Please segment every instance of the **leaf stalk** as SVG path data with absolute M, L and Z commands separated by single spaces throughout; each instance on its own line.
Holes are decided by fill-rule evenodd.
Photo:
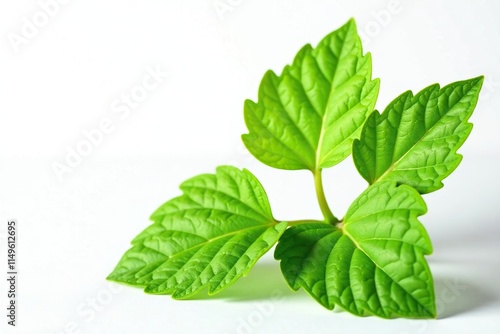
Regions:
M 323 187 L 322 176 L 322 169 L 318 169 L 313 172 L 314 180 L 317 199 L 321 210 L 325 220 L 325 222 L 329 223 L 333 225 L 339 221 L 333 214 L 327 202 L 324 191 Z
M 326 222 L 322 220 L 306 219 L 300 219 L 302 220 L 298 220 L 286 221 L 288 225 L 289 226 L 293 226 L 310 223 L 324 223 Z

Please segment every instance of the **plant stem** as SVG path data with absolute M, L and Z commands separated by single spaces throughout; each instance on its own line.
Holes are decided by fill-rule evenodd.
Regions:
M 322 181 L 321 169 L 318 169 L 313 172 L 315 184 L 315 188 L 318 202 L 323 215 L 326 222 L 331 224 L 335 224 L 339 221 L 333 214 L 329 207 L 324 193 Z
M 321 220 L 307 219 L 302 219 L 304 220 L 300 220 L 286 221 L 288 225 L 289 226 L 293 226 L 308 223 L 324 223 L 326 222 Z

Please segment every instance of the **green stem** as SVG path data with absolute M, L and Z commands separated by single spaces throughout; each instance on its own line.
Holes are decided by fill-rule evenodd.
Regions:
M 288 225 L 288 226 L 292 226 L 309 223 L 325 223 L 325 221 L 316 220 L 312 219 L 302 219 L 304 220 L 300 220 L 286 221 Z
M 313 172 L 315 184 L 315 188 L 318 201 L 321 210 L 326 222 L 331 224 L 335 224 L 339 221 L 333 214 L 329 207 L 324 193 L 322 181 L 321 169 L 318 169 Z

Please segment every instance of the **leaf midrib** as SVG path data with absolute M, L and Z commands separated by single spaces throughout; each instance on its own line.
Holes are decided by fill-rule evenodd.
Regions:
M 310 247 L 310 248 L 304 257 L 304 258 L 308 259 L 311 254 L 314 250 L 314 246 L 315 248 L 321 241 L 322 240 L 328 237 L 332 234 L 336 233 L 341 232 L 338 228 L 334 228 L 324 235 L 322 236 L 313 243 Z M 305 261 L 301 261 L 300 264 L 300 273 L 296 274 L 294 278 L 294 285 L 300 278 L 301 280 L 301 275 L 303 274 L 304 264 Z M 310 230 L 303 230 L 293 236 L 301 235 L 300 234 L 308 232 Z M 325 283 L 326 281 L 326 269 L 325 271 Z M 304 284 L 301 286 L 305 288 Z
M 171 276 L 166 279 L 167 284 L 168 286 L 168 281 L 180 273 L 191 260 L 199 252 L 201 248 L 211 243 L 216 241 L 227 237 L 232 237 L 237 234 L 243 231 L 247 231 L 251 229 L 262 228 L 266 227 L 259 236 L 259 237 L 254 240 L 247 249 L 244 254 L 245 254 L 252 245 L 272 226 L 277 224 L 271 223 L 266 225 L 250 227 L 236 231 L 235 231 L 213 238 L 168 257 L 162 264 L 163 264 L 189 251 L 196 250 L 182 266 Z M 206 285 L 201 283 L 200 287 L 188 293 L 185 293 L 177 297 L 179 299 L 185 298 L 192 295 L 196 293 Z M 200 276 L 212 262 L 215 257 L 219 254 L 221 250 L 227 242 L 225 242 L 217 251 L 217 253 L 211 258 L 203 269 L 199 274 Z M 195 284 L 196 280 L 195 280 L 182 290 L 185 292 L 185 290 L 191 287 Z M 175 291 L 176 287 L 166 288 L 169 294 Z M 237 260 L 231 269 L 235 267 L 238 261 Z M 159 266 L 151 272 L 154 274 L 154 272 Z M 222 278 L 227 277 L 228 273 Z M 226 241 L 232 240 L 230 238 Z M 177 282 L 175 285 L 179 284 Z
M 365 254 L 375 266 L 391 279 L 391 281 L 398 285 L 403 291 L 405 291 L 408 296 L 414 300 L 414 301 L 425 309 L 429 316 L 434 316 L 433 312 L 432 312 L 428 310 L 426 305 L 424 305 L 418 300 L 409 292 L 397 281 L 392 278 L 383 268 L 381 268 L 377 262 L 373 260 L 371 256 L 364 250 L 353 236 L 346 230 L 345 226 L 344 224 L 344 228 L 342 230 L 343 233 L 350 238 L 350 239 L 354 244 L 356 248 L 363 252 L 364 256 Z M 402 243 L 407 243 L 405 242 L 401 240 Z M 376 298 L 379 298 L 378 294 Z
M 242 201 L 241 198 L 236 197 L 224 191 L 215 188 L 196 186 L 189 185 L 184 187 L 186 188 L 204 190 L 210 190 L 214 192 L 214 193 L 218 193 L 228 197 L 235 200 L 244 207 L 257 214 L 264 220 L 269 220 L 274 218 L 267 216 L 265 212 L 258 211 L 257 209 L 250 205 Z M 204 209 L 208 208 L 209 209 L 213 209 L 207 206 L 206 206 L 198 201 L 185 191 L 184 195 L 200 206 Z M 243 216 L 243 215 L 224 210 L 213 208 L 214 210 L 218 210 L 230 213 L 237 215 Z M 250 219 L 254 220 L 256 219 L 245 216 Z
M 394 171 L 399 163 L 409 154 L 422 142 L 426 139 L 430 132 L 434 129 L 436 125 L 442 121 L 445 116 L 449 114 L 456 105 L 462 101 L 475 86 L 472 84 L 468 91 L 458 100 L 451 106 L 448 109 L 444 114 L 440 116 L 439 120 L 427 129 L 418 141 L 413 144 L 410 149 L 397 160 L 393 162 L 389 168 L 379 177 L 373 180 L 370 184 L 373 184 L 382 180 L 393 171 Z M 412 97 L 411 105 L 409 108 L 405 108 L 401 113 L 402 114 L 410 109 L 415 103 L 414 99 L 418 94 Z M 438 100 L 441 93 L 445 87 L 438 89 L 436 98 Z M 467 115 L 459 124 L 468 123 L 468 118 Z M 428 99 L 426 104 L 429 104 L 430 99 Z M 456 155 L 456 151 L 449 153 L 455 153 Z M 381 124 L 379 123 L 377 127 Z
M 333 95 L 333 93 L 337 88 L 333 83 L 335 77 L 341 61 L 345 49 L 346 39 L 349 32 L 347 30 L 346 35 L 342 41 L 342 46 L 338 57 L 338 61 L 332 76 L 332 80 L 329 93 L 328 98 L 325 104 L 325 110 L 323 116 L 322 116 L 320 133 L 318 141 L 317 148 L 315 154 L 315 169 L 319 169 L 320 164 L 322 147 L 323 143 L 323 139 L 326 131 L 326 125 L 325 127 L 326 119 L 328 112 L 328 108 L 330 100 Z M 317 61 L 315 57 L 312 58 Z
M 188 248 L 179 252 L 169 256 L 152 248 L 147 246 L 143 243 L 144 247 L 148 248 L 167 256 L 167 258 L 164 262 L 170 261 L 169 260 L 189 251 L 193 250 L 199 247 L 202 247 L 208 244 L 229 236 L 233 236 L 237 234 L 251 229 L 264 228 L 268 228 L 277 225 L 276 223 L 272 222 L 264 225 L 252 226 L 237 230 L 226 233 L 213 238 L 207 239 L 198 235 L 196 235 L 206 240 L 202 242 Z M 180 232 L 184 232 L 179 230 L 167 230 L 169 231 Z
M 216 287 L 214 289 L 212 285 L 209 285 L 209 294 L 220 289 L 221 284 L 228 276 L 233 268 L 235 268 L 243 257 L 246 256 L 250 258 L 247 254 L 250 248 L 257 242 L 262 239 L 262 237 L 270 228 L 266 228 L 251 242 L 240 257 L 232 264 L 230 268 L 225 270 L 226 271 L 223 277 L 220 277 Z M 212 263 L 213 259 L 219 255 L 222 249 L 232 238 L 229 238 L 221 247 L 217 252 L 208 262 L 199 275 L 201 276 Z M 189 293 L 184 294 L 181 298 L 189 296 L 194 294 L 201 290 L 206 285 L 201 283 L 200 287 L 196 288 Z M 245 270 L 235 274 L 235 275 L 225 286 L 231 285 L 235 280 L 245 274 Z M 250 259 L 250 269 L 262 254 L 254 259 Z M 260 252 L 264 251 L 264 254 L 272 245 L 266 242 L 267 246 L 261 249 Z M 192 287 L 196 281 L 195 279 L 189 286 L 184 288 L 184 292 L 188 288 Z M 186 264 L 179 269 L 176 274 L 180 272 L 189 261 L 186 261 Z M 211 280 L 216 276 L 212 276 L 207 284 L 211 283 Z M 249 266 L 248 264 L 244 268 L 248 271 Z M 195 256 L 198 252 L 197 250 L 190 259 Z

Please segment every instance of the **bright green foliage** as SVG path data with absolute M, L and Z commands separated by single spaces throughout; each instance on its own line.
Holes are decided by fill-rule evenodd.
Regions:
M 398 187 L 391 182 L 381 182 L 368 188 L 350 207 L 341 228 L 322 223 L 297 225 L 287 230 L 280 240 L 274 256 L 281 261 L 281 269 L 291 289 L 297 290 L 302 287 L 326 308 L 333 309 L 335 304 L 356 315 L 375 315 L 387 318 L 397 316 L 416 318 L 435 317 L 434 293 L 432 277 L 423 255 L 432 253 L 431 241 L 417 217 L 427 212 L 425 204 L 417 191 L 410 187 L 403 185 Z
M 215 293 L 232 283 L 240 277 L 247 274 L 250 269 L 265 252 L 276 243 L 286 227 L 286 223 L 278 223 L 273 219 L 267 197 L 261 185 L 251 173 L 245 170 L 241 171 L 232 167 L 219 167 L 215 175 L 208 174 L 198 176 L 187 181 L 180 186 L 184 194 L 165 203 L 151 217 L 154 223 L 135 238 L 132 243 L 133 247 L 126 252 L 108 279 L 133 285 L 144 286 L 146 292 L 158 294 L 172 294 L 174 298 L 186 298 L 208 286 L 208 293 Z
M 474 110 L 484 77 L 479 77 L 472 79 L 453 83 L 440 89 L 439 84 L 431 85 L 414 96 L 411 91 L 407 91 L 391 102 L 382 114 L 375 112 L 368 119 L 362 131 L 361 139 L 354 142 L 353 149 L 353 156 L 355 164 L 360 174 L 371 184 L 381 180 L 389 180 L 413 186 L 421 193 L 428 193 L 436 190 L 444 186 L 441 181 L 449 175 L 460 163 L 462 156 L 456 153 L 458 148 L 462 145 L 471 131 L 473 125 L 467 121 Z
M 373 110 L 379 90 L 379 80 L 372 80 L 371 54 L 363 55 L 361 44 L 354 21 L 350 20 L 347 24 L 325 37 L 314 50 L 309 44 L 302 48 L 294 59 L 293 64 L 285 67 L 282 74 L 278 76 L 270 70 L 266 73 L 260 85 L 257 103 L 247 100 L 244 107 L 245 121 L 250 133 L 242 136 L 246 146 L 255 157 L 267 165 L 278 168 L 291 170 L 304 169 L 315 170 L 335 165 L 350 155 L 353 139 L 358 137 L 362 126 L 368 116 Z
M 279 76 L 270 71 L 266 73 L 260 85 L 257 103 L 247 100 L 244 107 L 245 121 L 250 133 L 243 135 L 244 144 L 256 158 L 270 166 L 287 170 L 308 169 L 313 172 L 317 198 L 325 220 L 278 221 L 273 217 L 267 196 L 259 181 L 248 171 L 226 166 L 218 168 L 216 174 L 199 175 L 181 184 L 182 195 L 165 203 L 151 217 L 153 223 L 136 237 L 108 279 L 142 287 L 150 294 L 170 294 L 175 298 L 187 298 L 206 288 L 209 294 L 214 294 L 246 275 L 259 258 L 278 242 L 274 257 L 280 261 L 284 277 L 293 290 L 304 289 L 324 307 L 332 310 L 336 305 L 357 316 L 374 315 L 381 317 L 434 318 L 436 313 L 433 279 L 424 255 L 432 253 L 431 242 L 418 217 L 427 211 L 421 195 L 442 188 L 442 182 L 458 165 L 462 158 L 457 152 L 473 128 L 468 121 L 476 105 L 483 80 L 482 77 L 456 82 L 442 88 L 433 84 L 415 95 L 408 91 L 398 97 L 380 114 L 373 110 L 379 90 L 379 79 L 371 80 L 371 54 L 364 55 L 354 22 L 350 20 L 344 26 L 325 37 L 315 49 L 307 45 L 298 53 L 292 65 L 286 66 Z M 343 219 L 337 219 L 328 206 L 321 178 L 322 169 L 333 166 L 348 157 L 351 152 L 358 171 L 370 185 L 354 202 Z

